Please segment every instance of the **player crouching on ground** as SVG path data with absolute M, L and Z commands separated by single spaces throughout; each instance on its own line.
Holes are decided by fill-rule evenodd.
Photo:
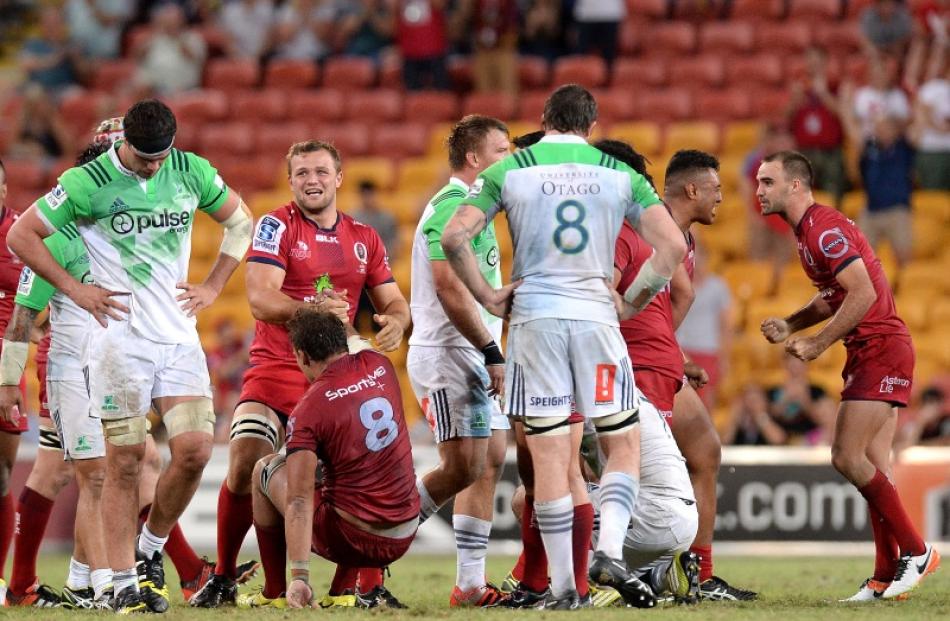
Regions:
M 370 349 L 349 355 L 345 325 L 333 314 L 301 309 L 287 325 L 296 360 L 311 385 L 288 419 L 286 454 L 273 454 L 258 461 L 253 474 L 253 517 L 265 574 L 263 590 L 238 597 L 239 607 L 308 608 L 315 599 L 309 581 L 309 556 L 311 551 L 338 564 L 330 589 L 330 596 L 341 596 L 340 585 L 352 584 L 360 567 L 385 567 L 405 555 L 418 527 L 419 504 L 409 438 L 403 414 L 401 393 L 394 368 L 385 356 Z M 354 594 L 359 607 L 393 606 L 394 600 L 382 584 L 365 593 Z M 289 555 L 292 581 L 287 585 L 285 564 Z M 318 464 L 322 472 L 321 483 L 315 481 Z

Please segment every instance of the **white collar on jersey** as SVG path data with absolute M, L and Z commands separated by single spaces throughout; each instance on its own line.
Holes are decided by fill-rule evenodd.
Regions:
M 546 135 L 541 138 L 540 142 L 563 143 L 587 144 L 587 141 L 583 138 L 579 136 L 571 134 L 555 134 L 551 135 Z
M 123 165 L 120 160 L 117 154 L 118 146 L 120 141 L 117 141 L 108 151 L 108 155 L 110 160 L 119 172 L 125 176 L 137 178 L 141 179 L 138 175 Z
M 470 189 L 469 185 L 459 178 L 452 175 L 449 180 L 449 185 L 456 185 L 462 187 L 466 192 Z

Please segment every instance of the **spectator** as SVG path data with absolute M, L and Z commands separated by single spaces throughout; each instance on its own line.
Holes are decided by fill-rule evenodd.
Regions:
M 950 190 L 950 63 L 947 63 L 943 76 L 931 80 L 925 83 L 918 92 L 914 107 L 914 121 L 910 132 L 918 148 L 916 163 L 916 176 L 919 187 L 925 189 Z
M 769 388 L 766 392 L 770 415 L 782 432 L 780 444 L 789 445 L 827 445 L 831 442 L 836 414 L 836 405 L 823 389 L 809 381 L 806 363 L 790 355 L 785 355 L 786 377 L 781 385 Z
M 698 391 L 708 410 L 713 411 L 718 400 L 718 387 L 721 379 L 727 375 L 733 330 L 733 302 L 727 285 L 723 279 L 711 272 L 706 251 L 702 245 L 697 245 L 695 252 L 695 269 L 693 281 L 695 297 L 689 311 L 676 331 L 677 340 L 687 356 L 707 372 L 709 379 L 708 383 Z
M 66 25 L 59 10 L 49 6 L 40 12 L 40 35 L 26 40 L 22 48 L 19 59 L 19 65 L 26 72 L 27 82 L 37 84 L 52 95 L 58 97 L 68 90 L 78 86 L 81 68 L 79 51 L 69 42 Z
M 397 0 L 396 35 L 397 44 L 403 60 L 403 76 L 407 90 L 417 90 L 428 88 L 443 90 L 448 89 L 449 85 L 446 64 L 446 58 L 448 47 L 446 0 Z
M 782 445 L 785 436 L 778 424 L 769 416 L 769 407 L 767 398 L 762 388 L 757 385 L 750 383 L 744 387 L 733 405 L 731 415 L 724 428 L 720 430 L 721 445 Z
M 889 55 L 898 58 L 902 58 L 914 32 L 914 25 L 912 16 L 908 8 L 902 0 L 877 0 L 863 10 L 859 17 L 863 47 L 871 59 L 881 55 Z
M 379 62 L 391 45 L 394 31 L 394 16 L 390 2 L 386 0 L 360 0 L 351 9 L 344 12 L 335 29 L 339 38 L 336 48 L 342 50 L 344 54 L 369 57 Z
M 187 28 L 184 11 L 178 4 L 171 3 L 159 5 L 152 14 L 152 31 L 149 36 L 143 38 L 132 53 L 140 62 L 137 84 L 147 92 L 159 95 L 168 95 L 200 86 L 202 72 L 207 53 L 205 41 L 196 31 Z
M 26 159 L 42 159 L 48 164 L 64 155 L 73 153 L 72 138 L 56 107 L 39 84 L 28 84 L 24 91 L 24 102 L 19 114 L 12 124 L 11 133 L 14 141 L 9 150 L 12 157 Z
M 272 38 L 274 43 L 273 51 L 275 58 L 318 61 L 330 53 L 330 39 L 333 28 L 334 7 L 314 0 L 288 0 L 277 12 Z
M 240 395 L 243 375 L 248 367 L 247 346 L 247 337 L 231 317 L 223 317 L 214 325 L 215 339 L 214 347 L 209 350 L 207 360 L 214 390 L 216 419 L 215 442 L 227 444 L 230 427 L 230 415 L 236 406 Z
M 395 217 L 380 204 L 376 184 L 370 180 L 360 180 L 359 185 L 359 204 L 356 209 L 350 212 L 351 217 L 375 229 L 383 242 L 391 262 L 395 260 L 399 250 L 399 228 Z
M 910 92 L 915 92 L 920 82 L 936 78 L 940 73 L 947 59 L 948 47 L 950 43 L 950 0 L 926 0 L 915 3 L 914 14 L 918 29 L 918 35 L 912 38 L 904 74 L 904 83 Z
M 909 100 L 897 84 L 898 65 L 893 59 L 871 60 L 869 84 L 861 87 L 856 90 L 849 84 L 844 87 L 841 102 L 841 115 L 846 124 L 846 130 L 854 137 L 857 133 L 863 141 L 873 137 L 877 120 L 885 116 L 893 118 L 904 124 L 910 121 L 911 111 Z
M 829 80 L 827 52 L 823 48 L 813 47 L 806 52 L 807 74 L 804 83 L 796 83 L 792 89 L 792 98 L 789 108 L 790 128 L 798 148 L 811 162 L 816 176 L 813 186 L 830 193 L 834 198 L 836 207 L 840 207 L 840 202 L 847 187 L 847 176 L 844 163 L 843 146 L 844 137 L 842 125 L 838 115 L 839 103 L 837 96 L 837 85 Z
M 460 9 L 473 52 L 473 74 L 476 90 L 482 92 L 500 92 L 512 95 L 517 95 L 518 85 L 517 49 L 519 24 L 519 10 L 515 0 L 463 0 Z
M 123 0 L 68 0 L 65 6 L 71 42 L 80 49 L 85 56 L 97 59 L 111 59 L 119 57 L 122 31 L 126 23 L 133 17 L 134 4 Z
M 914 445 L 935 446 L 950 446 L 950 400 L 942 387 L 935 384 L 925 388 L 921 394 L 920 405 L 916 412 L 901 425 L 895 444 L 895 450 L 902 450 Z
M 224 5 L 218 16 L 218 26 L 225 35 L 227 53 L 230 57 L 260 59 L 269 48 L 271 31 L 274 24 L 275 12 L 273 0 L 232 0 Z
M 626 16 L 626 5 L 624 0 L 576 0 L 573 15 L 577 32 L 577 51 L 582 54 L 589 54 L 596 48 L 607 63 L 608 69 L 612 67 L 618 48 L 620 28 L 623 21 Z
M 521 53 L 528 55 L 541 56 L 549 62 L 553 61 L 564 52 L 564 33 L 562 23 L 562 4 L 560 0 L 533 0 L 525 12 L 524 23 L 522 30 Z

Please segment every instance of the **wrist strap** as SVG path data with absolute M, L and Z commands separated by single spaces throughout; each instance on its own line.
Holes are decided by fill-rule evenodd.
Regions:
M 2 341 L 2 353 L 0 353 L 0 385 L 19 385 L 25 368 L 28 356 L 29 342 L 11 341 L 4 339 Z
M 484 357 L 486 366 L 505 365 L 505 359 L 499 347 L 493 339 L 491 342 L 486 345 L 480 350 Z

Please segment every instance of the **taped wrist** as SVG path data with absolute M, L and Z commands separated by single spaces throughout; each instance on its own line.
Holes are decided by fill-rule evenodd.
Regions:
M 638 313 L 670 282 L 672 276 L 663 276 L 654 271 L 652 257 L 644 263 L 633 281 L 623 294 L 624 299 L 633 306 Z
M 480 349 L 480 350 L 484 357 L 486 366 L 503 365 L 505 364 L 505 359 L 500 348 L 494 340 Z
M 19 385 L 22 378 L 28 357 L 29 343 L 17 341 L 11 341 L 4 338 L 2 341 L 2 352 L 0 352 L 0 385 L 8 386 L 13 385 Z
M 251 243 L 253 223 L 252 219 L 245 210 L 244 202 L 242 200 L 234 213 L 221 223 L 224 228 L 224 234 L 219 253 L 234 257 L 238 262 L 242 260 Z

